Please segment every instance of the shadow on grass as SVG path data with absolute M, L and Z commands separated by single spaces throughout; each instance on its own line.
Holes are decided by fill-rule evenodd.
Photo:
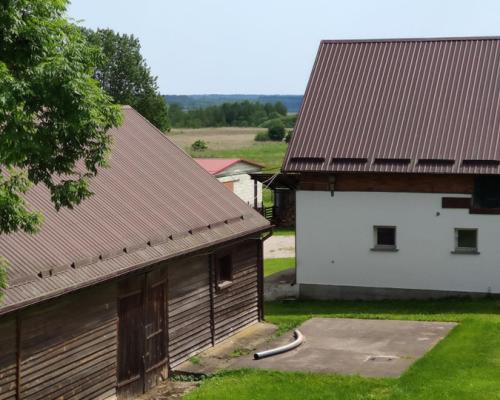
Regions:
M 372 301 L 302 301 L 270 302 L 265 305 L 265 317 L 268 322 L 275 323 L 279 328 L 279 334 L 296 327 L 306 320 L 313 317 L 384 319 L 394 319 L 425 321 L 450 321 L 459 322 L 469 318 L 500 321 L 500 298 L 496 297 L 474 299 L 453 298 L 434 300 L 394 300 Z

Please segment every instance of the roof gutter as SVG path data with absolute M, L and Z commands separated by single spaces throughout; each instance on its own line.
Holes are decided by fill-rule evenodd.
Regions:
M 266 236 L 264 240 L 271 236 L 273 226 L 270 225 L 258 228 L 238 234 L 228 238 L 218 240 L 170 255 L 161 257 L 146 261 L 125 269 L 116 272 L 101 278 L 97 278 L 74 286 L 55 291 L 51 293 L 32 299 L 20 302 L 0 309 L 0 317 L 14 311 L 52 299 L 96 285 L 110 281 L 114 279 L 145 268 L 152 265 L 165 261 L 174 261 L 187 255 L 192 256 L 198 255 L 209 249 L 215 247 L 223 243 L 226 247 L 248 237 L 270 231 L 270 235 Z

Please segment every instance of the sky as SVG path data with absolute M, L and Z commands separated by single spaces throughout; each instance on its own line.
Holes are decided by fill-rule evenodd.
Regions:
M 73 0 L 67 11 L 69 17 L 90 28 L 109 28 L 122 33 L 133 34 L 140 39 L 143 55 L 158 81 L 162 94 L 300 94 L 304 92 L 319 44 L 322 39 L 476 36 L 500 36 L 500 0 L 494 0 L 244 0 Z

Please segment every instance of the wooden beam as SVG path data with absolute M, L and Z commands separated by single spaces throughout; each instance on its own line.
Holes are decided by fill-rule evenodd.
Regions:
M 212 346 L 216 345 L 215 344 L 215 326 L 214 309 L 215 281 L 214 276 L 215 278 L 215 254 L 209 254 L 209 279 L 210 301 L 210 324 L 211 338 Z

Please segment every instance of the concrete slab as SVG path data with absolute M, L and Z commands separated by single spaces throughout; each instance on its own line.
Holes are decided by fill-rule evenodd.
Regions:
M 272 236 L 264 242 L 264 258 L 282 258 L 295 257 L 295 236 Z
M 260 360 L 253 360 L 253 354 L 241 357 L 231 364 L 229 368 L 250 368 L 271 369 L 287 371 L 325 372 L 344 374 L 356 374 L 375 377 L 398 377 L 413 363 L 446 336 L 456 323 L 406 321 L 323 318 L 313 318 L 298 327 L 305 337 L 305 342 L 298 348 L 287 353 Z M 285 335 L 258 349 L 262 350 L 289 343 L 292 339 L 291 335 Z

